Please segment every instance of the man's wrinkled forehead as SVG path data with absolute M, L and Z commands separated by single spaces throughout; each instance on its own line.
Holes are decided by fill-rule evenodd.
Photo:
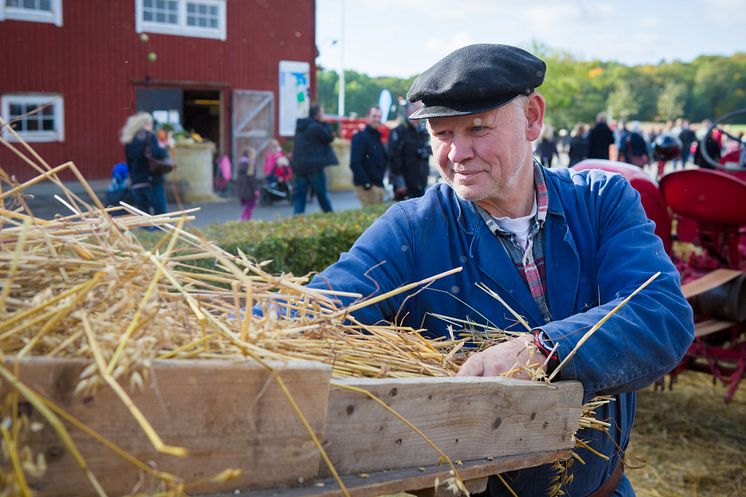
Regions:
M 425 119 L 428 130 L 452 127 L 469 127 L 487 125 L 494 125 L 499 121 L 500 117 L 508 114 L 513 111 L 512 107 L 521 105 L 521 99 L 515 99 L 506 105 L 483 113 L 458 116 L 438 117 Z

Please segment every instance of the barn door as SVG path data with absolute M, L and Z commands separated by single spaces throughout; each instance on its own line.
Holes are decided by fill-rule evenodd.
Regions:
M 265 91 L 243 90 L 233 90 L 232 115 L 232 152 L 234 168 L 236 167 L 244 150 L 248 147 L 253 147 L 257 152 L 257 172 L 259 177 L 263 177 L 264 152 L 272 139 L 274 131 L 274 93 Z

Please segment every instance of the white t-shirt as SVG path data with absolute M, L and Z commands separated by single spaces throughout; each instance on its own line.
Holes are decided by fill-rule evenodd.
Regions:
M 518 243 L 521 248 L 527 249 L 527 241 L 531 226 L 531 220 L 536 215 L 538 207 L 537 205 L 536 196 L 534 196 L 534 200 L 532 210 L 530 214 L 526 216 L 518 218 L 502 217 L 496 217 L 492 216 L 492 218 L 502 230 L 515 234 Z

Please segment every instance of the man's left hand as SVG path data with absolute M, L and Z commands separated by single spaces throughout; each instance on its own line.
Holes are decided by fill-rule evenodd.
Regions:
M 519 336 L 471 355 L 463 364 L 459 370 L 456 376 L 500 376 L 507 372 L 515 371 L 507 376 L 520 379 L 530 379 L 531 375 L 525 370 L 524 366 L 530 366 L 532 370 L 541 367 L 545 373 L 547 367 L 541 366 L 545 359 L 544 355 L 532 344 L 532 335 L 528 333 L 523 336 Z

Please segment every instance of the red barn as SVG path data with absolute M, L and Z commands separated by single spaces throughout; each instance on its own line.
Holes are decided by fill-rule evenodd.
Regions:
M 315 83 L 315 0 L 0 0 L 0 46 L 4 47 L 0 73 L 0 105 L 2 118 L 24 137 L 51 166 L 72 160 L 88 179 L 110 178 L 111 166 L 124 158 L 117 134 L 128 116 L 139 110 L 151 111 L 158 122 L 195 131 L 216 144 L 218 152 L 232 154 L 249 142 L 261 150 L 274 135 L 291 135 L 296 117 L 307 111 L 309 92 Z M 4 147 L 0 147 L 0 168 L 25 180 L 34 174 Z M 14 141 L 6 127 L 2 137 Z

